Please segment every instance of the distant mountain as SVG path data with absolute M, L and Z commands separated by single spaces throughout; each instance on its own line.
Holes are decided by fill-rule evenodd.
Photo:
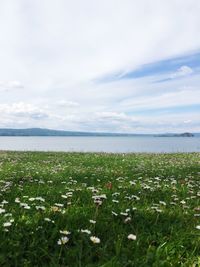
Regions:
M 142 136 L 139 134 L 130 134 L 112 133 L 107 133 L 91 132 L 87 132 L 69 131 L 55 130 L 38 128 L 18 129 L 13 129 L 3 128 L 5 129 L 0 129 L 0 136 L 134 136 Z
M 0 128 L 0 136 L 128 136 L 153 137 L 191 137 L 195 136 L 196 137 L 200 137 L 200 133 L 184 133 L 178 134 L 174 133 L 160 134 L 134 134 L 114 133 L 110 133 L 90 132 L 68 131 L 59 130 L 55 130 L 38 128 L 17 129 L 2 128 L 1 130 Z

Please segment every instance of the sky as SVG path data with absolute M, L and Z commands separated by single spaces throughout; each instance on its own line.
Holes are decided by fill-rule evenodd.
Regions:
M 74 131 L 140 133 L 200 132 L 200 0 L 194 0 L 72 0 L 0 0 L 0 128 L 25 128 L 36 127 Z

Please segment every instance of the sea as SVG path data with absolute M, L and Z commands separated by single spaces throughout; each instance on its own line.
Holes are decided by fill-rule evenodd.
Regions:
M 0 150 L 17 151 L 40 151 L 85 152 L 95 152 L 118 153 L 170 153 L 193 152 L 200 152 L 200 137 L 155 137 L 119 136 L 111 136 L 107 137 L 103 136 L 84 136 L 78 137 L 76 136 L 62 137 L 6 137 L 0 136 Z

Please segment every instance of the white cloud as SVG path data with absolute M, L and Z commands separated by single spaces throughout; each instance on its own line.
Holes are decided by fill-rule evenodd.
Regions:
M 64 107 L 74 108 L 79 106 L 79 103 L 73 101 L 61 100 L 60 101 L 59 100 L 57 104 L 59 105 L 57 106 Z
M 192 74 L 193 72 L 192 68 L 191 68 L 187 66 L 181 66 L 175 73 L 171 74 L 171 76 L 169 77 L 173 78 L 171 79 L 185 76 Z
M 0 104 L 0 111 L 2 118 L 4 115 L 7 116 L 20 117 L 36 119 L 42 119 L 48 117 L 48 115 L 46 112 L 39 108 L 30 104 L 19 102 L 20 103 L 6 104 Z
M 130 111 L 130 110 L 134 111 L 135 110 L 148 110 L 155 109 L 168 108 L 184 106 L 191 105 L 198 105 L 200 102 L 200 90 L 193 89 L 189 88 L 191 89 L 184 89 L 177 92 L 168 92 L 161 94 L 157 95 L 143 96 L 136 98 L 131 98 L 127 100 L 121 102 L 121 104 L 125 109 Z
M 125 73 L 141 65 L 194 52 L 200 48 L 200 37 L 199 33 L 200 23 L 200 1 L 196 0 L 184 1 L 180 0 L 158 1 L 138 0 L 134 1 L 130 0 L 119 1 L 115 0 L 105 0 L 99 1 L 87 0 L 83 1 L 79 0 L 70 1 L 62 0 L 27 0 L 1 0 L 0 5 L 0 95 L 0 125 L 12 127 L 19 125 L 25 127 L 39 126 L 44 127 L 70 130 L 131 131 L 149 131 L 162 126 L 162 130 L 167 129 L 175 121 L 177 125 L 196 125 L 198 121 L 185 114 L 176 119 L 168 114 L 156 115 L 147 116 L 145 110 L 200 104 L 199 86 L 200 80 L 198 73 L 195 69 L 183 64 L 176 72 L 172 74 L 169 82 L 156 84 L 155 81 L 159 80 L 161 76 L 140 78 L 135 80 L 123 80 L 102 84 L 94 83 L 99 77 L 120 71 Z M 188 120 L 192 120 L 191 124 L 183 122 Z M 177 77 L 182 77 L 182 79 L 173 79 Z
M 183 121 L 185 124 L 188 124 L 192 122 L 192 120 L 187 120 Z
M 78 0 L 71 2 L 63 0 L 54 1 L 50 0 L 31 0 L 28 5 L 26 0 L 10 1 L 2 0 L 0 11 L 1 49 L 0 53 L 1 59 L 1 75 L 19 77 L 34 83 L 46 83 L 46 80 L 55 81 L 68 80 L 68 84 L 91 79 L 110 72 L 132 68 L 142 64 L 173 56 L 199 48 L 200 44 L 199 30 L 200 22 L 199 15 L 200 3 L 196 0 L 187 1 L 171 0 L 165 2 L 157 1 L 150 2 L 143 0 L 126 0 L 122 2 L 113 0 L 108 1 L 104 0 L 95 2 L 91 0 L 82 1 Z
M 112 120 L 123 121 L 127 119 L 127 115 L 123 114 L 125 113 L 109 112 L 98 112 L 97 111 L 96 116 L 99 120 L 108 120 L 106 119 L 110 120 L 110 119 Z
M 0 91 L 6 91 L 16 89 L 23 89 L 24 87 L 21 82 L 16 80 L 6 81 L 1 81 L 0 79 Z

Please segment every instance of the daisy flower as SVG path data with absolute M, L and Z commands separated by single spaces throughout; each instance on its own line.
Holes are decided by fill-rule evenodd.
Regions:
M 100 243 L 100 239 L 98 237 L 92 236 L 91 235 L 90 240 L 95 244 L 96 244 Z
M 66 244 L 69 240 L 69 238 L 65 236 L 66 237 L 61 237 L 57 242 L 58 245 L 62 245 Z
M 129 234 L 127 238 L 130 240 L 136 240 L 136 235 L 130 234 Z

